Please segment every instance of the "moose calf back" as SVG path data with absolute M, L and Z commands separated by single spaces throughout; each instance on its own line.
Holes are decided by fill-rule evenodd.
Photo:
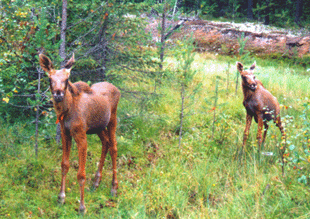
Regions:
M 280 111 L 280 109 L 279 104 L 277 100 L 269 91 L 265 89 L 261 83 L 262 82 L 259 82 L 255 91 L 250 96 L 250 98 L 244 99 L 243 104 L 245 107 L 247 111 L 247 113 L 254 117 L 254 118 L 257 124 L 257 116 L 260 114 L 263 118 L 264 122 L 265 121 L 275 120 L 278 115 L 279 115 Z M 251 91 L 247 91 L 245 92 L 249 92 Z

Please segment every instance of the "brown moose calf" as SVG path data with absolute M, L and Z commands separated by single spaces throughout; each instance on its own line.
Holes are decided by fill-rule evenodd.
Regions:
M 120 97 L 120 93 L 118 89 L 110 83 L 104 82 L 93 84 L 90 88 L 86 82 L 71 83 L 69 80 L 70 71 L 74 63 L 74 54 L 63 69 L 55 70 L 50 59 L 41 53 L 39 59 L 41 67 L 48 75 L 50 82 L 50 88 L 53 98 L 53 102 L 57 117 L 56 123 L 60 122 L 61 128 L 62 143 L 63 149 L 63 155 L 61 164 L 62 170 L 62 176 L 60 192 L 58 197 L 59 203 L 64 203 L 65 199 L 65 191 L 66 175 L 69 169 L 69 157 L 72 141 L 72 137 L 76 141 L 79 159 L 79 167 L 77 177 L 80 188 L 80 203 L 79 212 L 83 214 L 86 210 L 84 202 L 84 188 L 86 180 L 85 166 L 87 155 L 87 138 L 86 134 L 97 134 L 102 142 L 102 152 L 101 157 L 93 186 L 96 188 L 98 187 L 102 177 L 102 170 L 107 152 L 109 151 L 112 158 L 113 174 L 111 194 L 116 195 L 118 184 L 116 175 L 117 169 L 116 161 L 117 157 L 117 144 L 115 134 L 117 122 L 117 107 Z
M 244 97 L 243 104 L 246 109 L 247 114 L 246 117 L 246 125 L 244 133 L 243 144 L 243 149 L 245 149 L 246 143 L 248 136 L 252 120 L 252 117 L 254 117 L 256 123 L 258 123 L 258 131 L 257 135 L 258 145 L 259 146 L 258 150 L 260 153 L 261 145 L 264 144 L 268 128 L 269 127 L 267 123 L 268 121 L 273 120 L 279 128 L 283 136 L 285 136 L 279 113 L 280 113 L 280 109 L 279 104 L 277 100 L 263 85 L 260 81 L 256 79 L 253 73 L 256 66 L 255 61 L 249 70 L 244 70 L 242 63 L 237 62 L 237 69 L 240 73 L 242 80 L 242 86 Z M 263 138 L 262 137 L 262 133 L 263 125 L 265 128 Z

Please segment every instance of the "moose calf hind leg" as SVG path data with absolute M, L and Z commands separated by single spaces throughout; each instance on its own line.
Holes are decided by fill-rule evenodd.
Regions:
M 111 195 L 115 197 L 116 197 L 117 193 L 118 186 L 117 175 L 117 145 L 115 133 L 116 131 L 116 116 L 114 120 L 113 118 L 112 121 L 108 127 L 109 133 L 110 147 L 109 149 L 112 160 L 112 165 L 113 175 L 112 184 Z
M 285 136 L 286 135 L 284 131 L 284 129 L 280 118 L 279 115 L 276 119 L 276 123 L 275 121 L 277 127 L 280 129 L 282 136 Z
M 111 149 L 110 147 L 110 154 L 112 158 L 112 163 L 113 175 L 112 184 L 111 195 L 115 197 L 117 196 L 118 183 L 117 178 L 117 166 L 116 161 L 117 155 L 117 151 L 116 147 L 112 147 Z
M 265 141 L 267 133 L 269 126 L 265 120 L 264 125 L 264 129 L 265 127 L 263 136 L 262 145 L 264 146 Z
M 108 149 L 109 140 L 108 138 L 107 131 L 103 131 L 97 135 L 99 136 L 99 137 L 102 142 L 102 151 L 100 160 L 97 172 L 96 172 L 94 181 L 93 186 L 94 189 L 98 188 L 99 185 L 102 178 L 102 171 L 104 164 L 106 156 L 107 153 L 109 148 Z

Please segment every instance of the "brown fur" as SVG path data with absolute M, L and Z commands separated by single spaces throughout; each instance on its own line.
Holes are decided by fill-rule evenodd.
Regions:
M 263 86 L 262 82 L 256 79 L 253 73 L 256 65 L 255 62 L 247 71 L 243 69 L 243 65 L 239 62 L 237 62 L 237 70 L 239 71 L 242 78 L 242 87 L 244 96 L 243 105 L 245 106 L 247 114 L 246 117 L 246 127 L 244 133 L 243 144 L 243 148 L 245 148 L 246 142 L 251 124 L 252 118 L 253 116 L 257 124 L 258 122 L 258 129 L 257 138 L 259 146 L 259 150 L 260 152 L 261 145 L 264 144 L 268 128 L 267 121 L 273 120 L 279 128 L 283 136 L 285 136 L 279 113 L 280 113 L 280 109 L 279 104 L 276 98 Z M 265 128 L 263 138 L 262 137 L 262 133 L 263 125 Z
M 97 134 L 102 142 L 102 152 L 98 170 L 96 173 L 93 186 L 96 188 L 98 187 L 102 177 L 102 170 L 108 149 L 112 158 L 113 172 L 112 188 L 111 191 L 112 195 L 116 195 L 118 184 L 116 173 L 117 144 L 115 134 L 117 122 L 117 107 L 120 97 L 120 93 L 118 89 L 110 83 L 104 82 L 93 84 L 90 88 L 86 82 L 78 82 L 73 84 L 68 80 L 71 68 L 74 62 L 74 56 L 69 60 L 64 69 L 58 70 L 53 70 L 53 65 L 49 58 L 40 53 L 40 64 L 43 70 L 49 74 L 50 82 L 50 86 L 53 97 L 54 106 L 58 120 L 60 121 L 63 150 L 63 156 L 61 165 L 62 171 L 61 189 L 59 195 L 59 201 L 64 204 L 65 196 L 65 187 L 66 175 L 69 169 L 69 156 L 73 137 L 77 144 L 79 152 L 79 167 L 77 176 L 80 187 L 80 205 L 79 212 L 86 212 L 84 201 L 84 187 L 86 179 L 85 168 L 87 153 L 87 138 L 86 134 Z
M 80 81 L 75 83 L 74 82 L 74 86 L 78 89 L 79 92 L 84 92 L 90 94 L 92 93 L 92 91 L 88 84 L 84 82 Z

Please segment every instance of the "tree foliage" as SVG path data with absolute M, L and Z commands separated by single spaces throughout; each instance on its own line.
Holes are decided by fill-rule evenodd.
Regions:
M 134 4 L 121 2 L 117 3 L 113 1 L 86 1 L 68 1 L 68 11 L 66 35 L 66 56 L 70 56 L 73 51 L 76 55 L 77 62 L 72 74 L 72 80 L 96 81 L 111 80 L 120 88 L 125 87 L 125 81 L 129 78 L 137 80 L 143 80 L 140 74 L 142 70 L 156 68 L 158 62 L 152 58 L 154 52 L 146 48 L 151 42 L 149 33 L 145 31 L 146 22 L 140 16 L 140 12 L 147 4 Z M 43 52 L 54 60 L 56 70 L 62 60 L 58 53 L 61 42 L 60 36 L 62 9 L 62 1 L 18 1 L 2 1 L 0 5 L 1 9 L 0 34 L 0 66 L 0 93 L 1 97 L 0 114 L 9 121 L 14 121 L 13 114 L 24 114 L 31 117 L 37 109 L 36 105 L 40 105 L 40 113 L 46 114 L 51 106 L 48 92 L 44 92 L 41 97 L 37 97 L 38 73 L 38 54 Z M 141 71 L 131 75 L 118 75 L 118 69 L 127 68 Z M 48 81 L 44 76 L 41 80 L 41 90 L 48 91 Z M 151 73 L 145 77 L 152 76 Z

